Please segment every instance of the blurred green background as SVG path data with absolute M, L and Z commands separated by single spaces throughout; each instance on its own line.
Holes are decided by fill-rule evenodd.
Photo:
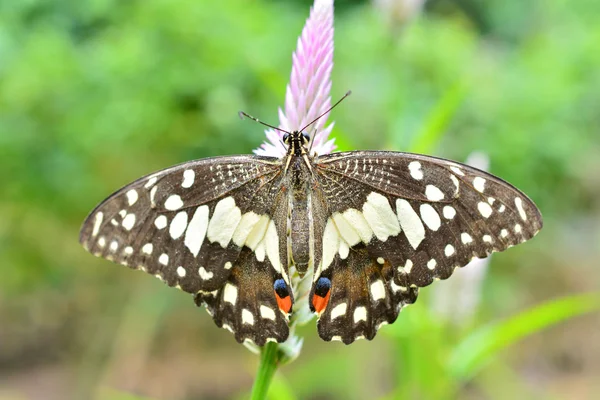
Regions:
M 77 243 L 79 225 L 94 205 L 121 186 L 149 172 L 194 158 L 250 152 L 264 140 L 262 127 L 236 117 L 241 109 L 275 124 L 291 68 L 291 57 L 312 1 L 90 0 L 1 0 L 0 15 L 0 399 L 208 399 L 245 398 L 252 383 L 258 360 L 193 304 L 192 298 L 150 277 L 90 256 Z M 423 289 L 418 303 L 402 312 L 396 324 L 383 328 L 373 342 L 360 341 L 350 346 L 320 341 L 313 322 L 299 330 L 306 340 L 299 359 L 279 371 L 271 391 L 272 399 L 408 399 L 600 399 L 600 316 L 595 310 L 600 279 L 600 5 L 597 0 L 430 0 L 419 14 L 418 0 L 355 1 L 336 3 L 333 99 L 352 89 L 353 95 L 332 113 L 339 149 L 385 149 L 418 151 L 463 161 L 473 150 L 489 154 L 490 170 L 522 189 L 538 204 L 545 218 L 545 228 L 532 242 L 493 256 L 483 283 L 464 281 L 479 297 L 469 318 L 461 319 L 433 310 L 435 286 Z M 441 301 L 462 308 L 450 290 Z

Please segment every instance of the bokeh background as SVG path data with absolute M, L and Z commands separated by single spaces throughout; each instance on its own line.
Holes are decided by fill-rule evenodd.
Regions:
M 264 140 L 263 127 L 236 117 L 240 109 L 277 124 L 277 107 L 282 104 L 291 66 L 291 57 L 312 1 L 92 0 L 1 0 L 0 15 L 0 399 L 216 399 L 247 397 L 259 359 L 238 343 L 186 295 L 148 276 L 88 255 L 77 243 L 79 224 L 98 201 L 138 176 L 187 160 L 216 155 L 248 153 Z M 532 242 L 495 255 L 479 277 L 437 283 L 422 290 L 418 303 L 402 312 L 396 324 L 383 328 L 373 342 L 360 341 L 350 346 L 320 341 L 313 322 L 299 330 L 306 340 L 300 357 L 277 374 L 270 397 L 285 399 L 449 399 L 600 399 L 600 315 L 596 311 L 600 274 L 600 8 L 598 0 L 430 0 L 386 0 L 374 1 L 337 1 L 335 19 L 335 63 L 332 94 L 335 99 L 351 88 L 354 94 L 333 112 L 338 148 L 416 151 L 459 160 L 478 150 L 489 158 L 489 170 L 521 188 L 538 204 L 545 218 L 545 228 Z

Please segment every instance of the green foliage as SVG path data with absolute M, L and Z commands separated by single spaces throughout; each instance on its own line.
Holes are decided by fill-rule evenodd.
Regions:
M 449 358 L 448 367 L 448 372 L 460 380 L 465 380 L 470 378 L 482 368 L 494 357 L 507 347 L 526 337 L 539 332 L 546 328 L 576 316 L 591 312 L 600 310 L 600 294 L 585 294 L 584 295 L 572 296 L 552 301 L 546 303 L 524 311 L 502 322 L 483 327 L 473 332 L 464 338 L 453 351 Z
M 144 399 L 149 398 L 229 398 L 236 393 L 248 393 L 258 360 L 220 329 L 186 297 L 144 276 L 90 257 L 77 244 L 78 227 L 92 207 L 114 190 L 144 174 L 186 160 L 208 156 L 249 152 L 263 141 L 262 127 L 236 117 L 240 108 L 275 124 L 290 73 L 291 54 L 308 12 L 307 1 L 221 1 L 9 0 L 0 2 L 0 246 L 2 263 L 0 288 L 0 382 L 22 398 L 44 381 L 37 374 L 52 377 L 56 398 Z M 598 288 L 600 182 L 594 172 L 600 169 L 600 33 L 598 0 L 431 1 L 423 15 L 403 25 L 375 9 L 370 2 L 337 2 L 333 98 L 352 88 L 353 95 L 331 114 L 336 123 L 333 134 L 341 150 L 365 148 L 416 151 L 462 160 L 475 149 L 489 153 L 492 172 L 524 189 L 542 209 L 547 227 L 529 244 L 494 257 L 475 318 L 456 327 L 430 310 L 429 288 L 422 290 L 418 304 L 403 311 L 395 325 L 383 328 L 375 341 L 346 346 L 319 342 L 312 324 L 301 330 L 306 339 L 300 358 L 274 375 L 269 398 L 494 398 L 494 393 L 571 399 L 570 392 L 546 385 L 556 376 L 569 379 L 568 364 L 560 362 L 562 348 L 583 348 L 576 331 L 590 329 L 586 318 L 558 339 L 544 328 L 598 308 L 597 295 L 579 295 Z M 551 366 L 531 379 L 523 371 L 537 360 Z M 579 364 L 596 366 L 593 351 L 581 351 Z M 587 388 L 586 377 L 595 375 L 584 368 L 577 374 Z M 541 349 L 529 345 L 534 337 L 542 341 Z

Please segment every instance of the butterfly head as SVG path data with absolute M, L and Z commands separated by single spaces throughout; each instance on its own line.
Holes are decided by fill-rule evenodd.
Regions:
M 310 137 L 307 133 L 298 131 L 293 131 L 290 133 L 285 133 L 282 138 L 283 142 L 287 147 L 287 152 L 289 156 L 291 154 L 299 156 L 303 154 L 307 154 L 310 142 Z

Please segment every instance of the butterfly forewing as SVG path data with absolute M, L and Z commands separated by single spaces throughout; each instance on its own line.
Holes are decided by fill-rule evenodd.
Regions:
M 542 228 L 542 219 L 536 206 L 521 192 L 507 183 L 489 174 L 471 167 L 442 159 L 405 153 L 358 151 L 321 156 L 316 161 L 316 182 L 313 197 L 327 209 L 327 217 L 315 218 L 315 230 L 322 230 L 321 251 L 315 255 L 315 282 L 311 295 L 313 299 L 320 277 L 328 279 L 332 289 L 327 308 L 320 311 L 319 332 L 325 340 L 337 337 L 331 332 L 336 329 L 344 342 L 352 342 L 348 333 L 369 338 L 374 336 L 373 325 L 394 321 L 399 307 L 414 302 L 417 288 L 428 285 L 435 279 L 447 279 L 456 267 L 462 267 L 475 257 L 483 257 L 529 239 Z M 335 297 L 340 285 L 361 288 L 345 295 Z M 350 273 L 352 268 L 364 271 L 364 275 Z M 344 329 L 339 321 L 347 325 Z
M 209 309 L 218 326 L 224 326 L 234 331 L 239 342 L 248 339 L 263 345 L 267 339 L 286 340 L 288 329 L 282 322 L 289 310 L 282 313 L 278 307 L 273 286 L 275 281 L 282 280 L 289 287 L 287 272 L 287 200 L 281 188 L 282 178 L 280 160 L 262 157 L 237 156 L 208 159 L 182 164 L 142 178 L 116 192 L 96 208 L 84 222 L 80 235 L 80 241 L 91 253 L 149 273 L 196 296 L 196 301 L 199 305 L 203 302 L 213 304 Z M 260 276 L 260 285 L 252 286 L 253 278 Z M 247 287 L 253 287 L 255 296 L 249 298 Z M 268 317 L 261 324 L 261 312 Z M 238 295 L 243 287 L 245 292 Z

